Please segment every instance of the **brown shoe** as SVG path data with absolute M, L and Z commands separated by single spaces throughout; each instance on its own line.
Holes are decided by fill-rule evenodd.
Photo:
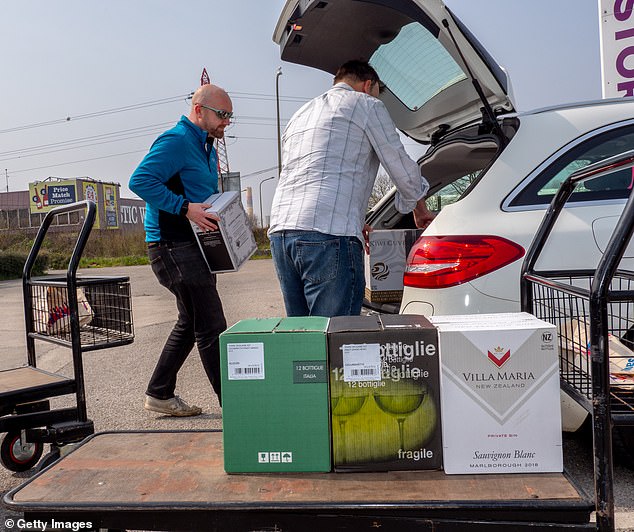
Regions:
M 172 398 L 164 400 L 155 398 L 146 394 L 144 408 L 147 410 L 173 416 L 182 417 L 201 415 L 202 411 L 200 407 L 194 405 L 190 406 L 183 399 L 176 395 Z

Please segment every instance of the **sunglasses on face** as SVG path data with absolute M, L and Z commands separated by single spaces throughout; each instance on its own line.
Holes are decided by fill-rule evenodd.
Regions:
M 216 114 L 218 118 L 222 120 L 231 119 L 233 116 L 233 112 L 224 110 L 217 109 L 209 106 L 204 105 L 199 103 L 199 106 L 212 111 Z

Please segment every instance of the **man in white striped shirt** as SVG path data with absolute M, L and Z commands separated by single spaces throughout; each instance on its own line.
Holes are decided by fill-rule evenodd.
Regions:
M 360 313 L 364 291 L 363 250 L 366 230 L 364 220 L 379 165 L 383 166 L 397 188 L 395 207 L 402 213 L 413 212 L 416 225 L 424 228 L 434 216 L 426 207 L 424 199 L 429 187 L 416 164 L 406 153 L 388 111 L 379 99 L 379 76 L 366 61 L 349 61 L 340 67 L 335 76 L 333 87 L 298 110 L 290 120 L 283 134 L 282 172 L 272 205 L 269 233 L 272 255 L 283 294 L 288 316 L 316 315 L 321 316 L 356 315 Z

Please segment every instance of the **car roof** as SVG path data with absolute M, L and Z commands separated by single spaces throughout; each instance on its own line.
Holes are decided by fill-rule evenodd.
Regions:
M 634 97 L 620 97 L 618 98 L 600 99 L 561 103 L 533 109 L 508 113 L 501 115 L 501 118 L 506 117 L 518 117 L 518 118 L 552 112 L 570 110 L 580 109 L 588 107 L 597 107 L 618 104 L 626 105 L 634 103 Z

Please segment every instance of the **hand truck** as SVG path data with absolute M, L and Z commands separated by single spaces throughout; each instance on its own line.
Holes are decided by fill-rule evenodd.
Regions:
M 51 451 L 42 461 L 40 468 L 60 457 L 60 446 L 77 442 L 94 433 L 93 423 L 87 415 L 83 366 L 83 352 L 128 344 L 134 340 L 129 277 L 80 277 L 76 275 L 80 259 L 95 221 L 96 205 L 91 201 L 82 201 L 50 209 L 42 222 L 23 268 L 23 297 L 26 332 L 27 364 L 21 367 L 0 371 L 0 433 L 6 433 L 0 445 L 0 460 L 4 467 L 12 471 L 25 471 L 36 465 L 42 455 L 45 442 L 51 444 Z M 65 213 L 78 215 L 79 229 L 65 276 L 59 275 L 32 277 L 31 273 L 45 237 L 55 217 Z M 49 372 L 37 367 L 36 340 L 54 343 L 72 349 L 73 377 Z M 75 406 L 51 408 L 49 398 L 74 395 Z
M 521 282 L 522 309 L 558 326 L 561 387 L 591 414 L 593 433 L 594 481 L 597 528 L 602 531 L 614 531 L 613 458 L 613 442 L 624 444 L 620 450 L 629 454 L 630 461 L 634 455 L 634 323 L 634 272 L 619 268 L 634 229 L 634 197 L 631 193 L 600 260 L 595 270 L 537 271 L 536 264 L 562 210 L 578 184 L 588 180 L 607 176 L 614 172 L 634 167 L 634 149 L 588 166 L 570 175 L 562 185 L 553 199 L 537 232 L 523 263 Z

